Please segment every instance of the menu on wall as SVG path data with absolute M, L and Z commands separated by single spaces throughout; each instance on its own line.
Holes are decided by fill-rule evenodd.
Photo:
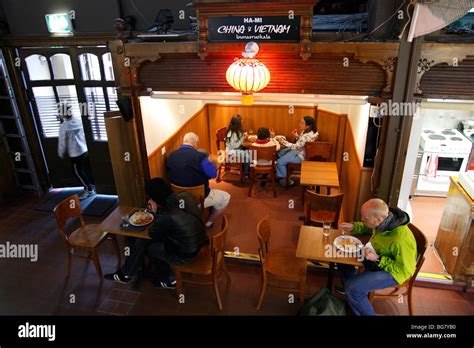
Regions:
M 225 17 L 212 17 L 208 18 L 208 42 L 250 41 L 262 41 L 299 42 L 300 38 L 300 16 L 268 16 L 258 17 L 250 16 L 246 17 L 240 16 L 229 16 Z

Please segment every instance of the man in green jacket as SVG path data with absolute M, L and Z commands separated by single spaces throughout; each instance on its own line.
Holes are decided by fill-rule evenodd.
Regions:
M 385 202 L 379 199 L 371 199 L 362 205 L 361 210 L 362 222 L 344 223 L 340 227 L 351 231 L 351 235 L 371 234 L 370 242 L 364 249 L 364 263 L 365 271 L 358 274 L 353 266 L 339 264 L 338 268 L 342 279 L 347 300 L 355 315 L 375 315 L 375 312 L 367 297 L 371 291 L 391 287 L 398 284 L 402 284 L 414 274 L 417 255 L 416 241 L 407 224 L 410 220 L 407 213 L 398 208 L 389 208 Z

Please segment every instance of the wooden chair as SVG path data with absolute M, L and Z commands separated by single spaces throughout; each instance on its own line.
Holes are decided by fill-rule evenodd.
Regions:
M 300 296 L 300 304 L 303 304 L 305 299 L 306 278 L 307 266 L 306 259 L 298 258 L 295 255 L 295 250 L 290 248 L 281 248 L 269 250 L 271 231 L 269 215 L 258 221 L 257 230 L 257 235 L 259 242 L 259 253 L 262 270 L 262 285 L 257 305 L 257 310 L 259 310 L 262 304 L 268 284 L 268 277 L 269 275 L 278 280 L 283 281 L 293 281 L 299 283 L 299 289 L 290 288 L 274 287 L 281 290 L 290 291 L 299 290 Z
M 305 192 L 304 207 L 305 216 L 304 223 L 306 225 L 322 227 L 323 222 L 331 222 L 334 229 L 337 228 L 339 217 L 344 195 L 343 193 L 331 196 L 327 195 L 321 195 L 308 190 Z
M 415 280 L 417 275 L 421 269 L 425 259 L 424 254 L 428 246 L 428 241 L 426 237 L 417 227 L 410 223 L 408 226 L 412 232 L 415 238 L 417 247 L 417 255 L 416 266 L 414 274 L 407 280 L 402 284 L 393 287 L 380 290 L 372 291 L 369 295 L 369 299 L 372 304 L 375 299 L 392 298 L 398 298 L 401 296 L 408 299 L 408 305 L 409 315 L 412 316 L 413 314 L 413 295 L 412 293 Z
M 290 181 L 292 175 L 297 174 L 301 174 L 301 164 L 299 163 L 288 163 L 286 166 L 287 169 L 286 182 L 288 188 Z
M 216 131 L 216 148 L 218 152 L 223 150 L 224 156 L 224 162 L 219 166 L 216 181 L 219 182 L 221 181 L 224 175 L 230 172 L 230 170 L 235 170 L 239 171 L 240 178 L 240 182 L 243 183 L 244 179 L 244 169 L 242 163 L 231 163 L 227 162 L 227 157 L 225 152 L 226 144 L 227 127 L 222 127 Z M 221 144 L 223 144 L 223 149 L 221 149 Z M 224 169 L 224 173 L 222 173 L 222 169 Z
M 326 162 L 330 161 L 332 148 L 332 143 L 328 142 L 315 141 L 313 142 L 309 142 L 305 144 L 306 158 L 307 161 L 315 161 Z
M 306 143 L 305 147 L 306 155 L 306 160 L 309 161 L 327 162 L 331 160 L 332 143 L 328 142 L 316 141 L 314 142 L 310 142 Z M 320 194 L 320 186 L 315 186 L 315 192 Z M 330 188 L 327 188 L 327 193 L 330 194 Z M 304 195 L 304 190 L 303 193 Z
M 205 210 L 204 206 L 205 194 L 205 188 L 204 184 L 196 186 L 184 187 L 176 185 L 171 183 L 171 187 L 172 189 L 175 193 L 184 192 L 188 192 L 191 194 L 198 204 L 200 208 L 202 217 L 204 220 Z
M 249 188 L 248 195 L 250 198 L 252 191 L 253 186 L 257 182 L 264 182 L 270 180 L 272 185 L 273 194 L 275 198 L 277 197 L 275 181 L 275 172 L 276 150 L 276 146 L 263 147 L 251 145 L 251 150 L 254 155 L 255 154 L 254 164 L 250 168 L 250 173 L 251 183 Z M 270 164 L 264 165 L 259 165 L 257 162 L 261 160 L 271 162 Z
M 103 276 L 99 259 L 97 254 L 97 250 L 101 243 L 106 239 L 107 233 L 102 231 L 97 231 L 97 224 L 90 224 L 86 225 L 82 216 L 79 197 L 76 195 L 72 195 L 55 206 L 54 212 L 60 233 L 68 249 L 68 270 L 67 275 L 70 276 L 73 250 L 81 250 L 89 252 L 87 258 L 92 259 L 96 268 L 99 277 L 102 282 Z M 68 219 L 78 216 L 81 226 L 68 235 L 66 235 L 65 229 Z M 119 266 L 121 262 L 121 257 L 116 235 L 111 234 L 113 243 L 117 253 Z
M 227 271 L 224 259 L 224 249 L 228 228 L 228 220 L 225 214 L 223 216 L 221 231 L 212 237 L 211 240 L 210 247 L 203 247 L 194 261 L 188 264 L 176 266 L 174 268 L 176 280 L 176 289 L 178 300 L 182 292 L 182 284 L 185 282 L 202 285 L 213 285 L 219 309 L 222 310 L 223 308 L 218 282 L 223 273 L 224 274 L 229 285 L 231 283 L 231 279 Z M 211 277 L 212 280 L 202 281 L 183 279 L 181 274 L 189 274 L 201 276 Z

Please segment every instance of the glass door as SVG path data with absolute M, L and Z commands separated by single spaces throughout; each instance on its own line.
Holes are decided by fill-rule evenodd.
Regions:
M 104 118 L 104 112 L 118 109 L 115 102 L 116 98 L 113 73 L 111 66 L 111 59 L 106 47 L 61 47 L 41 49 L 25 48 L 18 50 L 22 63 L 22 70 L 25 83 L 47 164 L 49 178 L 53 187 L 81 186 L 74 174 L 70 160 L 60 158 L 57 151 L 60 120 L 60 115 L 66 113 L 79 121 L 83 128 L 86 138 L 89 159 L 98 193 L 115 194 L 115 187 L 107 140 Z

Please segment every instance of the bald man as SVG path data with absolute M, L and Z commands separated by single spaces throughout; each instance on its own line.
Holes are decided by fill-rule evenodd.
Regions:
M 353 266 L 345 265 L 337 265 L 343 282 L 343 289 L 335 287 L 341 293 L 345 293 L 347 300 L 355 315 L 376 315 L 374 310 L 368 299 L 369 292 L 394 286 L 398 284 L 402 284 L 414 274 L 417 254 L 416 241 L 411 231 L 407 225 L 410 221 L 407 213 L 398 208 L 389 208 L 383 200 L 377 199 L 371 199 L 361 206 L 361 216 L 362 222 L 344 223 L 340 226 L 354 235 L 371 234 L 370 242 L 364 250 L 364 272 L 358 274 Z
M 172 152 L 167 160 L 166 166 L 171 183 L 184 187 L 203 185 L 205 186 L 205 193 L 204 208 L 212 207 L 205 227 L 211 227 L 214 221 L 225 209 L 230 201 L 231 195 L 225 191 L 209 188 L 209 179 L 217 177 L 217 167 L 215 163 L 209 159 L 209 155 L 205 151 L 197 150 L 199 142 L 199 138 L 197 134 L 191 132 L 185 134 L 183 138 L 183 142 L 179 149 Z

